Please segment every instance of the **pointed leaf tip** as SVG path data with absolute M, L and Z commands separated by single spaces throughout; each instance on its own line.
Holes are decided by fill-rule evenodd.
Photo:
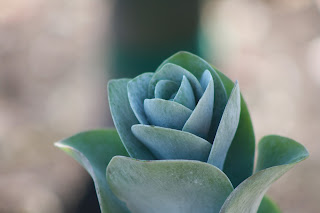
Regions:
M 189 81 L 185 75 L 184 75 L 179 89 L 176 94 L 173 100 L 174 101 L 179 103 L 183 105 L 192 110 L 195 108 L 195 97 L 193 92 L 192 87 Z
M 200 99 L 198 103 L 190 116 L 184 125 L 182 130 L 194 134 L 207 140 L 208 139 L 208 135 L 211 125 L 214 106 L 214 82 L 212 77 L 209 71 L 208 70 L 203 73 L 200 83 L 205 90 L 205 91 L 203 95 Z
M 237 130 L 231 145 L 228 151 L 224 165 L 223 170 L 231 180 L 234 186 L 238 185 L 247 178 L 252 175 L 254 162 L 255 148 L 255 138 L 254 134 L 253 127 L 248 109 L 246 105 L 245 101 L 241 95 L 241 107 L 239 123 Z M 227 77 L 221 72 L 217 71 L 229 95 L 234 87 L 234 83 Z
M 208 164 L 209 163 L 216 166 L 222 170 L 224 165 L 225 160 L 230 146 L 231 145 L 239 123 L 240 113 L 241 109 L 240 104 L 240 90 L 239 86 L 237 82 L 235 82 L 234 87 L 232 91 L 222 116 L 213 144 L 208 160 Z

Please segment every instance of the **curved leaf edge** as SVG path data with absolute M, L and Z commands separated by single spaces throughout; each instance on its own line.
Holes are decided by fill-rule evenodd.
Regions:
M 239 185 L 244 180 L 252 175 L 254 170 L 255 148 L 255 138 L 253 126 L 250 114 L 245 100 L 243 97 L 242 93 L 240 93 L 241 99 L 241 107 L 239 124 L 233 140 L 228 151 L 223 170 L 228 176 L 232 182 L 235 187 Z M 234 82 L 221 72 L 213 66 L 219 75 L 223 83 L 229 97 L 234 86 Z M 243 152 L 239 152 L 240 149 Z
M 253 195 L 257 199 L 261 199 L 258 204 L 260 205 L 264 195 L 267 191 L 272 183 L 279 179 L 282 176 L 296 165 L 309 157 L 309 153 L 303 145 L 291 139 L 286 138 L 293 142 L 295 146 L 299 145 L 302 150 L 297 151 L 299 152 L 294 154 L 301 157 L 289 159 L 289 163 L 282 163 L 278 165 L 274 165 L 263 169 L 255 173 L 240 184 L 239 184 L 229 196 L 222 207 L 219 213 L 233 213 L 240 212 L 242 213 L 250 211 L 250 212 L 254 212 L 258 211 L 259 206 L 256 206 L 257 203 L 252 203 L 252 206 L 248 205 L 246 198 L 240 198 L 246 194 L 252 197 Z M 238 202 L 241 202 L 240 207 L 245 203 L 247 204 L 243 209 L 239 210 Z M 264 184 L 263 188 L 259 189 L 260 186 L 256 186 L 257 183 Z M 255 188 L 248 189 L 248 185 L 249 186 L 259 187 L 257 189 Z M 279 136 L 277 135 L 266 135 L 263 139 L 269 136 Z M 268 178 L 263 180 L 261 177 Z
M 78 149 L 72 146 L 71 143 L 77 143 L 75 142 L 70 142 L 71 140 L 80 136 L 85 135 L 89 133 L 101 132 L 110 133 L 115 133 L 118 135 L 116 129 L 106 129 L 100 128 L 102 129 L 94 129 L 80 132 L 69 137 L 63 139 L 54 143 L 54 146 L 65 152 L 68 155 L 78 162 L 84 169 L 88 172 L 92 179 L 94 184 L 101 212 L 104 213 L 108 213 L 114 210 L 120 213 L 130 213 L 124 203 L 117 198 L 110 189 L 104 189 L 99 182 L 101 181 L 97 176 L 97 172 L 94 171 L 94 166 L 90 162 L 87 156 Z M 108 197 L 109 196 L 105 194 L 111 194 L 112 194 L 109 199 L 113 200 L 114 202 L 110 204 L 108 201 L 104 201 L 103 194 Z M 130 156 L 129 155 L 124 147 L 122 147 L 125 153 L 122 153 L 126 156 Z M 120 137 L 119 139 L 122 146 L 124 145 L 121 142 Z M 98 171 L 104 174 L 104 171 Z M 116 156 L 115 154 L 112 158 Z M 107 163 L 109 164 L 111 160 Z
M 141 160 L 123 156 L 116 156 L 114 157 L 113 157 L 108 166 L 106 172 L 107 181 L 110 186 L 111 186 L 111 190 L 118 196 L 118 195 L 115 190 L 109 182 L 109 173 L 112 174 L 113 167 L 115 167 L 113 164 L 118 161 L 128 160 L 142 163 L 141 167 L 146 167 L 146 168 L 152 165 L 153 164 L 154 166 L 168 164 L 170 168 L 169 164 L 174 165 L 177 163 L 182 163 L 186 165 L 187 166 L 189 162 L 192 165 L 197 165 L 198 168 L 203 166 L 203 169 L 209 170 L 209 172 L 212 168 L 215 172 L 218 172 L 221 177 L 222 178 L 226 181 L 227 185 L 230 189 L 229 196 L 231 192 L 232 193 L 233 189 L 234 189 L 230 180 L 225 173 L 218 168 L 210 164 L 203 162 L 195 160 Z M 159 181 L 157 177 L 149 179 L 155 181 Z M 127 176 L 122 175 L 124 178 L 130 180 L 131 178 Z M 188 170 L 187 174 L 192 174 L 192 170 Z M 120 199 L 123 201 L 129 206 L 129 205 L 126 200 Z M 165 176 L 171 177 L 172 175 L 173 174 L 169 175 Z M 190 212 L 195 212 L 193 211 L 187 211 Z M 122 170 L 121 167 L 120 170 Z
M 308 158 L 310 154 L 304 145 L 290 138 L 284 136 L 273 134 L 269 134 L 271 135 L 266 135 L 261 138 L 258 145 L 258 156 L 255 170 L 254 174 L 272 167 L 277 166 L 293 164 L 296 164 Z M 268 159 L 272 158 L 272 160 L 268 160 Z M 272 156 L 276 155 L 276 157 Z
M 102 203 L 103 203 L 101 196 L 100 190 L 97 182 L 97 178 L 92 166 L 91 165 L 89 161 L 86 157 L 84 157 L 86 156 L 76 149 L 68 145 L 66 145 L 59 141 L 60 142 L 55 142 L 54 145 L 55 146 L 63 151 L 77 161 L 90 175 L 94 183 L 95 188 L 97 196 L 101 211 L 103 211 L 104 208 Z M 75 157 L 72 153 L 73 151 L 76 155 Z

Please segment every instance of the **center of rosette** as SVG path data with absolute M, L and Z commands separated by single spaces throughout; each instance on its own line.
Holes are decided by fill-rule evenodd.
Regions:
M 181 130 L 191 114 L 196 105 L 193 90 L 189 81 L 186 76 L 183 76 L 180 86 L 175 82 L 171 80 L 161 80 L 155 85 L 154 99 L 144 99 L 144 110 L 148 120 L 152 125 L 180 130 Z
M 131 130 L 135 137 L 146 146 L 157 159 L 188 159 L 204 161 L 207 159 L 212 145 L 208 141 L 208 137 L 213 115 L 214 99 L 214 82 L 210 71 L 204 70 L 198 80 L 191 72 L 177 65 L 168 63 L 155 73 L 143 74 L 128 82 L 128 96 L 131 108 L 140 122 L 140 124 L 132 125 Z
M 160 80 L 156 85 L 154 93 L 155 98 L 165 99 L 166 100 L 173 99 L 173 97 L 177 92 L 179 88 L 179 85 L 175 82 L 171 80 Z
M 161 99 L 156 98 L 154 99 L 145 99 L 144 102 L 144 110 L 150 124 L 157 126 L 174 129 L 181 130 L 188 119 L 192 113 L 192 110 L 191 110 L 177 102 Z

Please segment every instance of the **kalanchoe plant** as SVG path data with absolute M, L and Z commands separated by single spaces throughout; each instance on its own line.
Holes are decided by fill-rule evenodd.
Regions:
M 154 73 L 144 73 L 133 79 L 110 80 L 108 87 L 110 109 L 117 130 L 96 130 L 80 133 L 55 144 L 76 159 L 90 174 L 93 178 L 102 212 L 117 213 L 253 213 L 275 213 L 280 211 L 276 205 L 264 195 L 271 184 L 296 164 L 308 157 L 308 152 L 302 145 L 288 138 L 272 135 L 262 138 L 258 147 L 258 157 L 255 171 L 253 171 L 255 146 L 255 140 L 251 121 L 246 104 L 240 94 L 239 83 L 233 82 L 202 59 L 187 52 L 178 52 L 163 62 Z

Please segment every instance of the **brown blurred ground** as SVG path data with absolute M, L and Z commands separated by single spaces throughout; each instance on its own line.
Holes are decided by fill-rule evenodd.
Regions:
M 97 63 L 101 44 L 105 33 L 101 29 L 106 29 L 108 22 L 101 23 L 108 9 L 105 2 L 81 0 L 73 1 L 54 1 L 36 0 L 16 1 L 0 1 L 0 172 L 0 212 L 49 213 L 69 212 L 83 194 L 85 180 L 90 178 L 77 163 L 53 146 L 54 142 L 83 130 L 102 126 L 106 118 L 106 93 L 104 76 L 102 64 Z
M 53 142 L 83 130 L 104 126 L 107 117 L 106 88 L 104 74 L 104 65 L 101 47 L 108 46 L 107 40 L 110 9 L 110 3 L 101 1 L 77 0 L 66 1 L 24 0 L 5 0 L 0 2 L 0 190 L 0 212 L 58 213 L 67 211 L 74 206 L 84 190 L 83 182 L 89 178 L 80 166 L 63 153 L 52 146 Z M 202 29 L 209 46 L 208 52 L 213 63 L 233 79 L 238 79 L 244 95 L 248 103 L 255 129 L 257 141 L 265 134 L 278 134 L 288 136 L 306 145 L 312 156 L 279 180 L 269 192 L 285 212 L 292 213 L 308 212 L 315 213 L 319 212 L 320 186 L 318 179 L 320 162 L 320 146 L 318 141 L 320 137 L 320 13 L 314 1 L 308 0 L 224 0 L 224 1 L 204 1 Z

